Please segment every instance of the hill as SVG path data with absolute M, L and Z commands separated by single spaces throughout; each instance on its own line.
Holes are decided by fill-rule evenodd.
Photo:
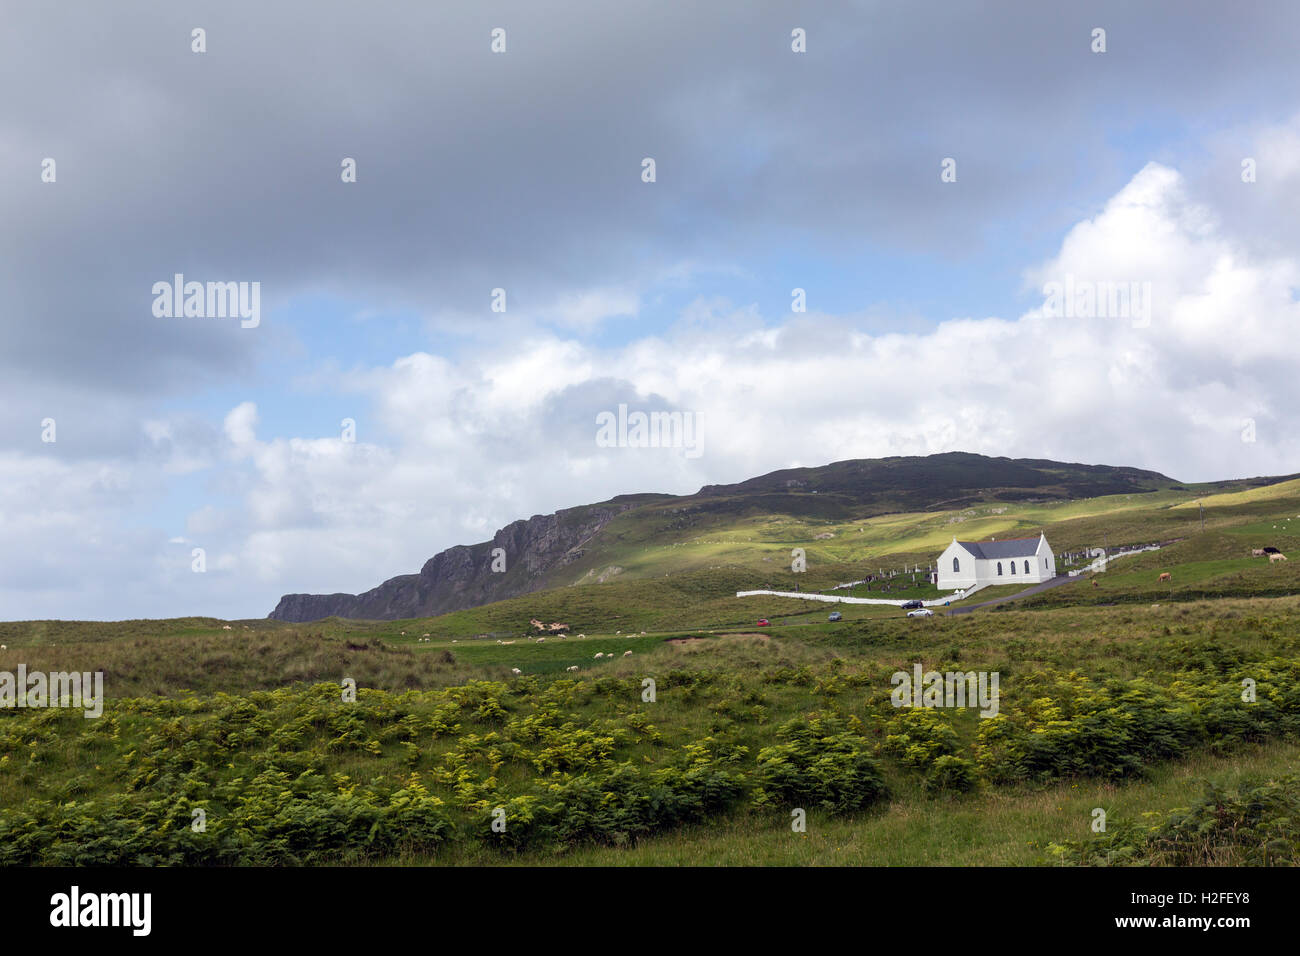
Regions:
M 1158 473 L 1130 468 L 950 453 L 929 456 L 842 461 L 818 467 L 781 470 L 736 484 L 706 486 L 694 495 L 637 494 L 517 521 L 498 531 L 490 541 L 447 549 L 431 558 L 418 573 L 398 576 L 360 594 L 285 594 L 268 617 L 287 622 L 305 622 L 330 617 L 382 620 L 432 616 L 565 585 L 603 581 L 620 574 L 640 575 L 663 573 L 656 562 L 627 561 L 627 557 L 677 543 L 685 536 L 734 527 L 737 521 L 762 515 L 826 521 L 860 519 L 887 514 L 957 508 L 983 501 L 1032 502 L 1078 500 L 1104 495 L 1147 493 L 1178 486 L 1174 480 Z M 499 548 L 505 552 L 505 571 L 493 570 L 494 551 Z

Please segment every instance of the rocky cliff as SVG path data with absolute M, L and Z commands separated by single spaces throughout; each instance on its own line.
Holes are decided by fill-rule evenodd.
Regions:
M 418 574 L 397 576 L 362 594 L 285 594 L 268 617 L 289 622 L 306 622 L 332 616 L 357 619 L 390 620 L 438 615 L 528 593 L 545 586 L 547 575 L 571 563 L 582 555 L 582 546 L 622 512 L 638 505 L 636 498 L 558 511 L 515 522 L 498 531 L 490 541 L 446 549 L 427 561 Z M 493 571 L 494 550 L 503 548 L 505 571 Z

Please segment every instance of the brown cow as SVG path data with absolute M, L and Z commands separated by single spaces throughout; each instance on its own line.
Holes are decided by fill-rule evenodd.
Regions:
M 1269 558 L 1270 564 L 1278 561 L 1286 561 L 1287 559 L 1285 555 L 1279 552 L 1277 553 L 1270 553 Z
M 1171 574 L 1168 572 L 1164 572 L 1159 575 L 1158 582 L 1171 581 Z

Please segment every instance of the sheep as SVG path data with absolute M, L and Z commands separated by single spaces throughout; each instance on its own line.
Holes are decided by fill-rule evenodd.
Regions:
M 623 656 L 625 657 L 632 656 L 633 652 L 630 650 L 628 650 L 624 652 Z
M 522 671 L 516 667 L 511 667 L 511 673 L 517 676 L 522 674 Z
M 543 636 L 537 638 L 537 642 L 540 643 L 544 643 L 545 641 L 545 637 Z
M 7 645 L 0 645 L 0 650 L 7 650 Z
M 595 659 L 601 659 L 605 656 L 602 652 L 597 652 L 594 656 Z
M 577 634 L 578 639 L 585 639 L 587 635 L 583 634 L 579 634 L 578 636 Z
M 575 672 L 579 670 L 579 668 L 577 665 L 573 665 L 566 668 L 566 672 Z
M 429 639 L 430 635 L 429 633 L 426 633 L 422 635 L 422 637 L 427 639 L 428 637 Z

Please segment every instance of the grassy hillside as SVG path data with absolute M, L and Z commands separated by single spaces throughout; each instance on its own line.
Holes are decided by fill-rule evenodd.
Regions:
M 929 864 L 1292 864 L 1300 862 L 1300 782 L 1289 772 L 1300 756 L 1300 553 L 1300 483 L 1262 487 L 1169 487 L 1076 500 L 969 501 L 953 509 L 853 516 L 674 509 L 657 500 L 614 521 L 561 587 L 432 618 L 385 622 L 330 619 L 303 626 L 271 621 L 12 622 L 0 625 L 0 670 L 103 671 L 107 703 L 99 720 L 65 709 L 0 708 L 0 863 L 284 863 L 591 864 L 770 863 Z M 810 591 L 932 559 L 949 539 L 1036 533 L 1041 527 L 1057 549 L 1170 542 L 1035 596 L 958 616 L 908 620 L 895 608 L 733 595 L 762 587 Z M 999 675 L 998 714 L 981 718 L 973 708 L 900 709 L 891 700 L 894 673 L 922 669 Z M 892 599 L 938 592 L 902 574 L 890 579 Z M 570 634 L 535 641 L 530 618 L 569 623 Z M 1297 558 L 1274 565 L 1249 553 L 1268 543 Z M 1020 594 L 1010 585 L 980 592 L 968 604 Z M 1102 835 L 1089 828 L 1098 807 L 1115 823 Z M 792 548 L 807 550 L 807 573 L 790 571 Z M 359 686 L 356 702 L 342 699 L 345 678 Z M 806 831 L 790 829 L 794 810 L 806 812 Z M 196 809 L 207 815 L 202 833 L 190 827 Z
M 29 668 L 108 662 L 119 669 L 103 719 L 89 721 L 67 710 L 0 711 L 0 844 L 5 862 L 621 862 L 700 862 L 702 846 L 711 862 L 1053 863 L 1070 843 L 1087 843 L 1091 810 L 1101 805 L 1120 820 L 1190 805 L 1208 780 L 1224 786 L 1270 779 L 1279 763 L 1294 763 L 1300 719 L 1300 639 L 1294 626 L 1300 598 L 1189 603 L 1163 607 L 1018 610 L 915 622 L 893 618 L 728 636 L 587 638 L 578 676 L 554 671 L 572 647 L 480 643 L 471 648 L 446 644 L 385 648 L 347 636 L 296 635 L 266 671 L 232 666 L 227 690 L 211 689 L 212 658 L 194 657 L 196 636 L 168 635 L 74 645 L 33 645 L 20 651 Z M 997 672 L 1001 675 L 1000 714 L 983 721 L 972 711 L 893 708 L 889 674 L 923 667 Z M 281 670 L 303 640 L 317 647 L 313 665 L 362 680 L 357 704 L 341 702 L 337 681 L 286 685 Z M 276 653 L 265 635 L 233 638 L 232 654 L 266 658 Z M 153 695 L 129 664 L 199 691 Z M 1297 862 L 1300 832 L 1290 829 L 1273 862 Z M 1247 707 L 1238 696 L 1245 676 L 1258 681 L 1259 702 Z M 788 829 L 793 807 L 809 812 L 806 837 Z M 1254 850 L 1230 842 L 1213 848 L 1213 859 Z M 196 807 L 208 815 L 204 834 L 187 827 Z M 490 829 L 494 808 L 505 807 L 506 834 Z M 501 673 L 511 659 L 530 667 L 523 677 Z M 647 676 L 658 684 L 654 702 L 642 698 Z M 595 648 L 610 648 L 612 661 L 595 661 Z M 366 678 L 393 689 L 370 691 Z

